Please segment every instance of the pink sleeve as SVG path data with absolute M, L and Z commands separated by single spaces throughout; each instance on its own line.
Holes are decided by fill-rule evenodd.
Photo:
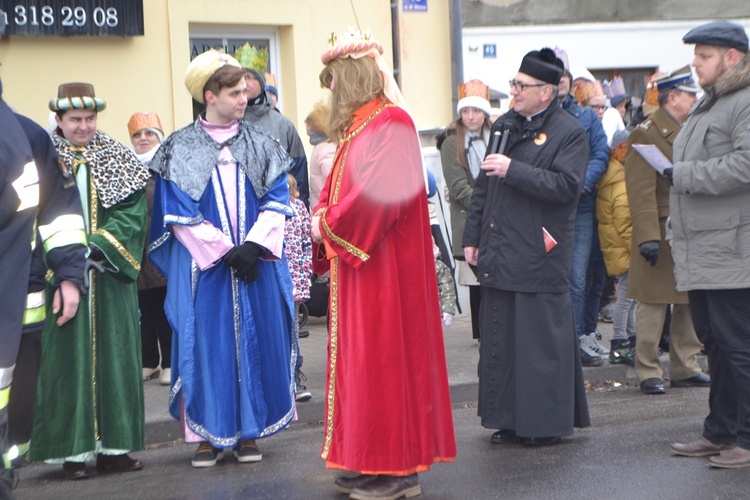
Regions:
M 261 258 L 265 260 L 279 260 L 282 254 L 284 239 L 284 225 L 286 218 L 285 214 L 269 210 L 260 212 L 257 220 L 249 232 L 245 240 L 254 242 L 266 249 L 266 255 Z
M 201 223 L 189 226 L 177 225 L 172 225 L 171 228 L 176 238 L 185 246 L 200 269 L 203 270 L 210 268 L 234 246 L 230 238 L 206 220 Z

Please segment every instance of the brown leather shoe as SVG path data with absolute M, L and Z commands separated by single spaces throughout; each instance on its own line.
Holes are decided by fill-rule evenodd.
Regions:
M 417 474 L 405 476 L 378 475 L 376 478 L 362 486 L 354 489 L 349 497 L 356 500 L 395 500 L 404 497 L 413 497 L 421 495 L 421 488 L 419 484 Z
M 64 479 L 71 480 L 86 479 L 90 477 L 87 471 L 85 462 L 73 462 L 65 461 L 63 465 L 63 475 Z
M 708 462 L 710 466 L 721 468 L 739 468 L 750 467 L 750 450 L 749 450 L 736 446 L 732 448 L 722 451 L 719 456 L 713 456 L 709 458 Z
M 142 469 L 144 465 L 140 461 L 133 459 L 126 454 L 118 455 L 109 455 L 97 454 L 97 462 L 96 466 L 97 472 L 105 473 L 106 472 L 128 472 Z
M 364 485 L 378 476 L 375 475 L 362 474 L 352 477 L 340 476 L 335 481 L 335 489 L 342 493 L 350 494 L 355 489 Z
M 689 443 L 672 443 L 671 448 L 673 454 L 691 457 L 700 457 L 704 456 L 717 455 L 724 450 L 731 448 L 733 446 L 721 444 L 715 444 L 701 436 L 699 439 Z

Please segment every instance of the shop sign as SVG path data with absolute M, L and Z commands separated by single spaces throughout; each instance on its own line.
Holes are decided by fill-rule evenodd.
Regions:
M 139 36 L 144 34 L 143 7 L 143 0 L 0 0 L 0 8 L 4 11 L 6 18 L 6 34 L 15 35 L 50 36 L 54 35 L 71 36 L 79 35 L 98 36 Z

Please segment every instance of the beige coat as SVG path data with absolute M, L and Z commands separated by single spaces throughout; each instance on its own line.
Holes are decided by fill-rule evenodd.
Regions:
M 674 266 L 670 247 L 665 240 L 665 223 L 669 213 L 669 181 L 650 166 L 637 151 L 630 147 L 624 161 L 627 192 L 632 221 L 632 240 L 627 297 L 651 304 L 687 304 L 687 295 L 676 291 L 673 270 Z M 665 109 L 660 108 L 632 131 L 628 142 L 629 146 L 635 143 L 656 145 L 667 158 L 672 159 L 672 145 L 681 127 Z M 647 241 L 660 241 L 659 256 L 656 265 L 652 267 L 639 253 L 639 245 Z

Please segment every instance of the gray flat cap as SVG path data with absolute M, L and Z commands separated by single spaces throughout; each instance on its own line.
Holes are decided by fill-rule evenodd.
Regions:
M 687 44 L 700 44 L 724 47 L 733 48 L 742 52 L 748 52 L 748 37 L 743 27 L 739 24 L 727 21 L 720 20 L 707 23 L 694 28 L 687 33 L 683 38 L 683 42 Z

